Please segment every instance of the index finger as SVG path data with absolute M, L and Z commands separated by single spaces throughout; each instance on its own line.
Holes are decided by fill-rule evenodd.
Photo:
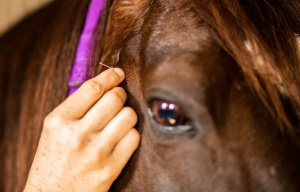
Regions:
M 94 78 L 89 80 L 82 84 L 80 88 L 70 96 L 61 104 L 57 107 L 54 111 L 65 117 L 72 119 L 78 119 L 84 116 L 87 112 L 101 97 L 104 93 L 115 87 L 121 83 L 124 79 L 124 71 L 119 68 L 112 68 L 114 69 L 109 69 L 103 72 Z

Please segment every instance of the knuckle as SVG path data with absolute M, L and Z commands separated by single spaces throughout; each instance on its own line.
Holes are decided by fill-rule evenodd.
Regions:
M 125 90 L 121 87 L 114 87 L 113 90 L 122 95 L 127 95 Z
M 62 125 L 62 121 L 60 117 L 61 116 L 56 115 L 52 113 L 51 113 L 45 117 L 44 121 L 43 125 L 44 123 L 44 128 L 48 129 L 52 129 L 57 127 L 61 127 Z
M 83 134 L 79 131 L 81 129 L 75 129 L 78 128 L 78 125 L 66 121 L 62 119 L 58 115 L 54 114 L 49 114 L 44 120 L 43 134 L 47 136 L 48 137 L 52 138 L 52 142 L 58 144 L 62 147 L 66 147 L 69 151 L 76 151 L 80 150 L 83 146 L 84 140 Z
M 119 82 L 119 76 L 118 76 L 114 73 L 111 71 L 109 71 L 103 75 L 102 78 L 103 78 L 105 82 L 109 83 L 116 84 Z
M 90 94 L 93 95 L 98 95 L 102 93 L 103 89 L 101 85 L 102 84 L 93 79 L 92 79 L 90 80 L 89 80 L 82 85 L 85 91 Z
M 111 103 L 114 103 L 112 104 L 116 103 L 120 105 L 123 105 L 126 99 L 126 94 L 124 90 L 124 89 L 116 87 L 117 88 L 115 88 L 110 92 L 111 94 L 109 97 L 111 101 Z
M 102 138 L 102 142 L 99 143 L 97 147 L 98 153 L 97 152 L 98 157 L 101 157 L 107 155 L 105 154 L 109 154 L 110 150 L 110 146 L 108 146 L 109 141 L 108 143 L 107 138 Z

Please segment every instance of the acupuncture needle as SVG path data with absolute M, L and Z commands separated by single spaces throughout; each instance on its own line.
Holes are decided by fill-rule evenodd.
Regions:
M 104 66 L 110 69 L 113 68 L 101 62 L 99 62 L 99 64 Z

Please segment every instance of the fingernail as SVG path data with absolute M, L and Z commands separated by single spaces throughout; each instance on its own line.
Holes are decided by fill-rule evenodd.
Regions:
M 121 77 L 125 76 L 124 75 L 124 71 L 122 69 L 118 68 L 114 68 L 114 71 Z

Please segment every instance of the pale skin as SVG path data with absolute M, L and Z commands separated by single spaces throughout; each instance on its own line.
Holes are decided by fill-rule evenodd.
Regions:
M 138 146 L 140 139 L 139 133 L 133 128 L 137 121 L 137 114 L 129 107 L 124 107 L 127 96 L 123 88 L 117 87 L 124 79 L 124 73 L 119 67 L 107 70 L 96 77 L 84 83 L 80 88 L 57 107 L 45 118 L 42 133 L 33 163 L 28 178 L 24 192 L 30 192 L 41 191 L 45 192 L 49 191 L 64 192 L 82 192 L 87 191 L 91 192 L 108 191 L 113 182 L 119 175 L 126 164 Z

